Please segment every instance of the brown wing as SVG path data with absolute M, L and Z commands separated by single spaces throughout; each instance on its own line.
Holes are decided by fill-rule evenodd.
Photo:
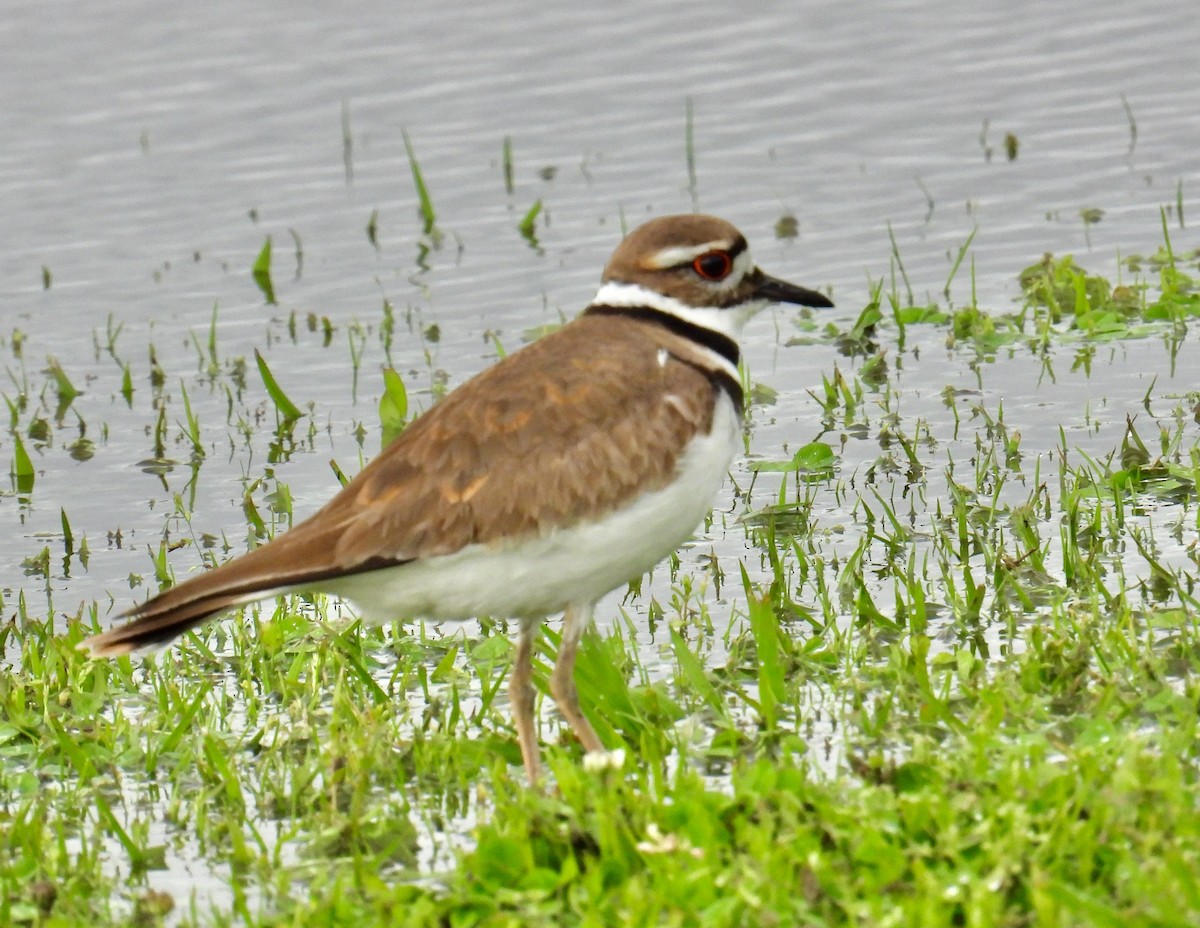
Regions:
M 318 515 L 336 535 L 331 556 L 342 571 L 379 557 L 401 560 L 451 553 L 467 545 L 537 534 L 612 510 L 646 490 L 661 487 L 674 476 L 679 456 L 695 433 L 709 431 L 714 391 L 705 374 L 677 359 L 692 353 L 689 343 L 657 327 L 626 319 L 595 319 L 585 316 L 476 377 L 416 422 Z
M 265 545 L 175 587 L 131 610 L 134 621 L 83 643 L 95 654 L 116 654 L 167 641 L 214 614 L 287 588 L 320 587 L 323 580 L 452 552 L 472 543 L 489 543 L 541 533 L 616 509 L 642 492 L 662 487 L 673 477 L 681 453 L 695 434 L 710 430 L 715 386 L 696 363 L 694 344 L 655 325 L 629 318 L 584 316 L 476 376 L 413 423 L 317 514 Z

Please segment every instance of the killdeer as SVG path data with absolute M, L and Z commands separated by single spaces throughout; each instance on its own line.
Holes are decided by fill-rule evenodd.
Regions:
M 724 220 L 700 214 L 652 219 L 625 237 L 606 266 L 597 295 L 580 317 L 474 377 L 416 420 L 316 514 L 263 545 L 155 596 L 123 614 L 132 621 L 82 642 L 92 656 L 109 657 L 164 643 L 231 607 L 298 590 L 330 592 L 354 603 L 370 621 L 415 617 L 460 620 L 484 615 L 519 619 L 520 630 L 509 690 L 517 737 L 529 782 L 540 776 L 531 663 L 535 634 L 543 618 L 563 611 L 565 623 L 549 689 L 588 754 L 605 750 L 579 705 L 574 678 L 577 647 L 600 597 L 645 573 L 686 539 L 703 520 L 741 441 L 743 406 L 737 337 L 748 318 L 772 301 L 827 308 L 833 304 L 822 294 L 768 276 L 755 266 L 743 236 Z

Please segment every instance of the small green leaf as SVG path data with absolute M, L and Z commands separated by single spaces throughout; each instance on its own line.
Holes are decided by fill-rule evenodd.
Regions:
M 436 229 L 436 215 L 433 205 L 411 142 L 406 132 L 402 132 L 402 136 L 409 161 L 415 189 L 418 197 L 420 214 L 423 222 L 423 234 L 430 237 L 436 243 L 437 236 Z
M 370 215 L 366 229 L 368 239 L 371 245 L 378 251 L 380 250 L 378 238 L 378 224 L 379 212 L 376 208 Z
M 267 303 L 275 306 L 277 302 L 271 276 L 271 258 L 272 244 L 269 236 L 265 242 L 252 268 L 252 277 L 262 292 Z
M 260 539 L 268 537 L 267 527 L 254 501 L 252 494 L 258 485 L 257 481 L 246 490 L 243 496 L 243 512 L 256 537 Z
M 935 305 L 931 304 L 924 306 L 914 306 L 902 308 L 896 314 L 898 320 L 903 324 L 944 324 L 950 317 L 947 313 Z
M 831 446 L 823 442 L 812 442 L 801 447 L 793 456 L 793 462 L 798 470 L 811 472 L 832 470 L 835 459 L 835 454 Z
M 536 220 L 542 210 L 543 204 L 539 197 L 534 203 L 521 220 L 518 227 L 521 235 L 532 248 L 537 249 L 539 245 L 536 233 Z
M 255 348 L 256 362 L 265 387 L 277 410 L 286 423 L 303 417 L 303 413 L 290 399 L 283 391 L 273 376 L 260 352 Z
M 407 393 L 402 378 L 393 368 L 385 368 L 383 372 L 384 384 L 384 392 L 379 401 L 379 415 L 382 428 L 382 447 L 387 447 L 404 429 L 407 419 Z
M 832 472 L 836 457 L 831 445 L 821 442 L 812 442 L 798 449 L 790 460 L 775 462 L 769 461 L 755 462 L 751 464 L 753 470 L 761 472 L 795 472 L 824 475 Z
M 1125 434 L 1122 443 L 1120 455 L 1121 464 L 1124 469 L 1132 470 L 1148 465 L 1151 459 L 1150 452 L 1136 431 L 1132 417 L 1128 416 Z
M 758 671 L 758 685 L 759 707 L 762 720 L 768 730 L 775 730 L 778 705 L 786 699 L 783 666 L 781 661 L 778 619 L 773 610 L 769 596 L 760 596 L 754 591 L 744 565 L 741 570 L 751 632 L 755 641 Z
M 14 433 L 15 445 L 13 467 L 13 473 L 18 493 L 28 493 L 32 491 L 34 485 L 35 475 L 33 464 L 19 435 Z
M 59 416 L 66 409 L 81 392 L 75 387 L 58 361 L 50 358 L 49 367 L 49 372 L 54 379 L 58 402 Z
M 670 629 L 672 648 L 683 681 L 713 710 L 723 717 L 727 716 L 728 711 L 720 694 L 709 679 L 708 674 L 702 662 L 689 648 L 685 640 L 675 628 Z
M 193 460 L 201 459 L 205 456 L 198 419 L 191 406 L 184 382 L 180 380 L 180 387 L 186 422 L 183 428 L 192 446 Z
M 134 389 L 132 381 L 131 371 L 129 366 L 126 362 L 123 366 L 122 382 L 120 392 L 126 402 L 128 407 L 132 408 L 132 400 Z

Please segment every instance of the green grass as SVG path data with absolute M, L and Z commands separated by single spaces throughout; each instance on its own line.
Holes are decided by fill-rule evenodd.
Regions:
M 262 629 L 227 624 L 170 661 L 89 663 L 36 620 L 22 628 L 22 675 L 3 686 L 6 826 L 0 852 L 7 897 L 0 910 L 9 923 L 122 925 L 168 857 L 190 847 L 210 866 L 230 869 L 225 913 L 199 901 L 201 924 L 425 924 L 453 915 L 454 924 L 746 924 L 1183 924 L 1200 912 L 1193 876 L 1200 850 L 1195 764 L 1198 739 L 1194 612 L 1137 609 L 1102 597 L 1053 607 L 1021 636 L 1019 652 L 989 661 L 967 644 L 933 653 L 929 637 L 863 625 L 808 638 L 783 633 L 770 608 L 730 637 L 727 664 L 706 668 L 705 645 L 673 633 L 676 672 L 665 682 L 627 681 L 627 640 L 591 636 L 582 662 L 581 688 L 632 750 L 624 772 L 586 773 L 572 747 L 549 750 L 557 791 L 548 798 L 515 785 L 512 734 L 494 702 L 509 645 L 499 629 L 447 642 L 377 630 L 323 633 L 284 604 Z M 418 832 L 437 836 L 447 824 L 469 838 L 455 863 L 422 878 Z M 823 736 L 836 721 L 845 758 L 832 766 L 821 757 Z M 422 695 L 423 708 L 406 707 L 405 694 Z M 925 621 L 909 601 L 908 625 Z M 46 885 L 58 888 L 43 916 Z
M 1063 256 L 1018 270 L 1024 299 L 1013 309 L 912 301 L 902 273 L 843 327 L 800 313 L 781 342 L 834 347 L 804 402 L 824 432 L 802 435 L 737 475 L 733 510 L 713 513 L 712 537 L 745 537 L 746 547 L 699 546 L 662 566 L 630 607 L 587 636 L 578 665 L 581 699 L 603 740 L 626 749 L 624 769 L 590 771 L 545 697 L 541 722 L 553 787 L 543 794 L 524 789 L 504 688 L 513 648 L 506 624 L 361 626 L 322 598 L 286 597 L 205 629 L 150 660 L 89 661 L 74 646 L 108 614 L 108 603 L 83 603 L 67 622 L 32 611 L 22 590 L 6 597 L 0 656 L 0 925 L 580 925 L 1061 926 L 1191 925 L 1200 922 L 1200 638 L 1195 587 L 1200 579 L 1199 394 L 1152 384 L 1127 412 L 1104 406 L 1104 376 L 1123 377 L 1118 345 L 1162 365 L 1162 383 L 1190 349 L 1188 323 L 1200 313 L 1195 254 L 1176 254 L 1165 231 L 1160 251 L 1125 263 L 1131 279 L 1113 284 Z M 203 467 L 206 448 L 249 442 L 247 360 L 217 352 L 215 318 L 177 414 L 126 390 L 129 366 L 115 357 L 112 394 L 146 403 L 155 461 L 177 447 Z M 292 496 L 272 468 L 294 441 L 286 397 L 260 358 L 263 386 L 249 402 L 274 405 L 279 425 L 267 460 L 246 465 L 246 531 L 265 537 L 289 524 Z M 13 491 L 30 495 L 48 412 L 62 400 L 63 368 L 47 367 L 39 410 L 37 373 L 20 368 L 32 384 L 9 402 Z M 1034 368 L 1052 399 L 1057 367 L 1095 378 L 1097 397 L 1051 406 L 1060 428 L 1039 428 L 1041 411 L 1018 408 L 988 383 L 1004 363 Z M 168 584 L 178 545 L 200 546 L 184 491 L 139 583 Z M 31 592 L 88 549 L 62 509 L 63 532 L 26 563 Z M 410 391 L 394 372 L 370 384 L 391 432 L 408 411 Z M 940 343 L 968 385 L 930 383 L 921 362 Z M 197 398 L 203 388 L 230 399 L 227 422 L 204 421 Z M 536 684 L 545 694 L 557 632 L 549 628 L 535 660 Z M 367 335 L 349 332 L 356 377 Z M 784 415 L 759 405 L 755 429 Z M 963 245 L 945 289 L 967 268 Z

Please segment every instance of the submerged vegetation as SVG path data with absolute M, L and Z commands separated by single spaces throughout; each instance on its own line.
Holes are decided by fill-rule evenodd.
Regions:
M 963 245 L 939 303 L 916 304 L 898 251 L 860 314 L 794 314 L 780 326 L 781 356 L 817 364 L 808 396 L 790 397 L 752 379 L 751 457 L 700 539 L 612 608 L 581 649 L 578 688 L 602 740 L 627 748 L 624 770 L 590 770 L 549 708 L 541 716 L 553 786 L 545 795 L 524 789 L 503 686 L 513 648 L 505 622 L 364 627 L 327 599 L 293 596 L 251 607 L 149 660 L 88 661 L 74 645 L 111 618 L 113 602 L 89 601 L 66 618 L 36 606 L 38 589 L 88 567 L 89 544 L 62 509 L 62 532 L 29 557 L 0 634 L 0 923 L 31 926 L 200 925 L 1180 925 L 1200 922 L 1200 637 L 1196 599 L 1200 565 L 1200 394 L 1180 360 L 1200 311 L 1199 254 L 1175 252 L 1164 222 L 1164 243 L 1154 255 L 1127 259 L 1116 285 L 1063 256 L 1014 270 L 1023 297 L 1013 310 L 949 301 L 951 282 L 971 268 Z M 226 557 L 290 524 L 293 495 L 276 466 L 311 448 L 324 420 L 285 351 L 223 354 L 215 309 L 190 373 L 163 370 L 151 342 L 147 377 L 131 375 L 113 319 L 94 341 L 116 361 L 112 382 L 87 385 L 147 414 L 148 472 L 177 474 L 163 536 L 131 588 L 172 583 L 172 570 Z M 17 502 L 39 495 L 37 455 L 70 429 L 96 436 L 105 426 L 74 421 L 71 363 L 29 358 L 23 333 L 11 331 L 3 345 L 13 360 L 4 453 Z M 432 402 L 447 386 L 429 361 L 426 386 L 411 372 L 358 373 L 369 339 L 390 362 L 392 339 L 404 326 L 429 349 L 441 331 L 383 301 L 380 318 L 346 326 L 355 395 L 370 412 L 348 427 L 365 457 L 400 429 L 419 395 Z M 243 537 L 217 538 L 193 527 L 197 476 L 216 452 L 243 459 Z M 412 145 L 407 146 L 422 217 L 422 256 L 443 240 Z M 340 346 L 328 317 L 291 312 L 285 328 Z M 271 282 L 269 240 L 252 268 L 265 299 L 287 305 Z M 557 638 L 551 625 L 534 669 L 543 694 Z M 204 421 L 198 394 L 225 399 L 226 421 Z M 535 249 L 540 199 L 524 215 L 519 231 Z M 360 462 L 331 462 L 338 479 Z

